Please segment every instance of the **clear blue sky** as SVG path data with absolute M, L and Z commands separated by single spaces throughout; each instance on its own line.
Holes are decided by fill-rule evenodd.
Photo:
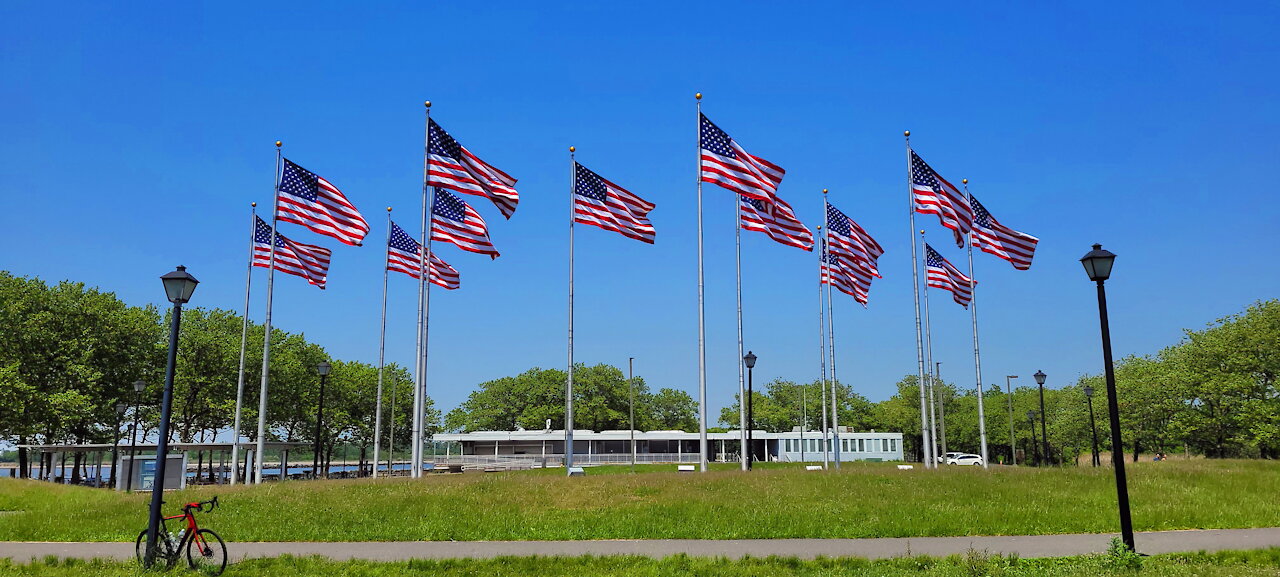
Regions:
M 183 263 L 202 281 L 193 305 L 241 309 L 251 201 L 271 205 L 275 139 L 283 139 L 287 156 L 337 184 L 374 225 L 366 247 L 356 249 L 284 224 L 284 235 L 334 248 L 329 290 L 319 291 L 296 277 L 278 275 L 274 323 L 321 344 L 337 357 L 376 362 L 385 206 L 410 226 L 420 199 L 423 99 L 434 101 L 433 116 L 475 153 L 519 179 L 520 209 L 508 222 L 485 200 L 467 197 L 488 221 L 502 257 L 495 261 L 446 246 L 441 254 L 463 274 L 461 291 L 432 291 L 430 394 L 447 411 L 484 380 L 565 363 L 569 144 L 587 167 L 655 202 L 656 246 L 584 226 L 577 237 L 577 361 L 625 366 L 628 356 L 651 386 L 696 390 L 695 91 L 705 93 L 704 111 L 744 146 L 788 170 L 779 192 L 811 227 L 821 223 L 821 188 L 887 248 L 866 311 L 847 296 L 836 303 L 839 376 L 874 401 L 891 395 L 895 381 L 916 370 L 902 130 L 911 129 L 915 148 L 947 179 L 970 178 L 973 191 L 1002 222 L 1041 238 L 1034 266 L 1026 273 L 981 252 L 976 257 L 985 382 L 1045 370 L 1054 388 L 1101 369 L 1094 290 L 1076 260 L 1098 241 L 1119 255 L 1109 291 L 1116 355 L 1153 353 L 1193 328 L 1280 292 L 1280 275 L 1272 261 L 1280 235 L 1274 176 L 1280 156 L 1280 43 L 1273 34 L 1280 12 L 1274 4 L 992 7 L 945 3 L 900 9 L 856 7 L 852 3 L 746 4 L 491 3 L 257 4 L 7 2 L 0 9 L 0 110 L 0 266 L 17 274 L 88 282 L 139 305 L 164 301 L 158 276 Z M 743 232 L 746 345 L 759 355 L 757 382 L 817 377 L 816 256 Z M 712 421 L 736 391 L 732 195 L 706 187 L 708 372 Z M 973 384 L 969 313 L 934 290 L 934 349 L 946 379 Z M 415 284 L 399 274 L 392 278 L 387 358 L 412 365 Z M 939 249 L 962 268 L 964 258 L 932 217 L 918 219 Z M 252 319 L 262 318 L 266 271 L 256 270 Z

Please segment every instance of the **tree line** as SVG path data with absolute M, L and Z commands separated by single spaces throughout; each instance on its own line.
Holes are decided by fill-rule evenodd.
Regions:
M 114 443 L 138 417 L 141 438 L 155 438 L 168 344 L 168 313 L 151 306 L 128 306 L 114 294 L 69 281 L 53 284 L 0 271 L 0 440 L 15 444 Z M 315 443 L 319 386 L 316 366 L 323 360 L 333 364 L 325 386 L 322 456 L 328 461 L 339 441 L 359 446 L 362 463 L 370 456 L 373 437 L 377 366 L 362 362 L 333 359 L 323 348 L 303 337 L 273 327 L 267 416 L 267 440 Z M 233 423 L 243 317 L 232 311 L 194 307 L 184 309 L 172 405 L 171 442 L 211 442 L 221 433 L 225 437 Z M 408 448 L 413 383 L 408 369 L 391 363 L 384 368 L 384 446 L 389 424 L 395 422 L 395 446 Z M 264 326 L 249 323 L 241 434 L 256 441 Z M 18 450 L 19 474 L 29 476 L 30 464 L 26 450 Z M 427 399 L 428 423 L 439 423 L 440 415 Z M 134 392 L 133 383 L 142 380 L 146 385 L 141 395 Z M 398 399 L 392 415 L 391 397 Z

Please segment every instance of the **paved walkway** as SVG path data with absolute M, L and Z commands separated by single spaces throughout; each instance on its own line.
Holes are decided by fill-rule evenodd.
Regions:
M 818 556 L 880 558 L 914 555 L 942 556 L 965 553 L 971 549 L 996 554 L 1016 554 L 1025 558 L 1080 555 L 1105 551 L 1115 534 L 1068 534 L 1064 535 L 843 539 L 711 540 L 629 540 L 583 541 L 352 542 L 322 543 L 317 542 L 229 543 L 232 560 L 288 554 L 305 556 L 318 555 L 337 560 L 358 559 L 388 561 L 415 559 L 486 558 L 501 556 L 564 555 L 639 555 L 662 557 L 678 554 L 733 558 L 775 555 L 810 559 Z M 1203 530 L 1138 533 L 1136 539 L 1138 551 L 1147 554 L 1280 547 L 1280 528 Z M 132 559 L 133 543 L 0 542 L 0 557 L 24 560 L 52 555 L 60 557 Z

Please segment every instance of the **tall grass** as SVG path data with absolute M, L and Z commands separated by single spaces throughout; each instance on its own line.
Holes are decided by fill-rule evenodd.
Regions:
M 260 486 L 201 487 L 167 495 L 167 511 L 176 511 L 178 503 L 220 496 L 223 507 L 199 520 L 231 541 L 334 541 L 810 538 L 831 538 L 1000 535 L 1112 532 L 1118 528 L 1113 477 L 1108 468 L 999 468 L 988 471 L 972 468 L 900 471 L 885 464 L 850 464 L 838 472 L 808 472 L 791 468 L 767 468 L 751 472 L 608 474 L 591 470 L 585 479 L 527 472 L 429 476 L 421 480 L 395 479 L 273 483 Z M 1280 464 L 1261 461 L 1201 461 L 1140 463 L 1132 467 L 1129 484 L 1136 530 L 1151 530 L 1260 527 L 1280 524 Z M 0 540 L 77 541 L 130 541 L 145 524 L 148 496 L 0 478 Z

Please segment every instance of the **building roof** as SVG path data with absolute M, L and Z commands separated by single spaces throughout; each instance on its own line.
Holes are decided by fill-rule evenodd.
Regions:
M 466 433 L 438 433 L 433 436 L 433 440 L 443 442 L 482 441 L 561 441 L 565 439 L 565 430 L 519 430 L 517 431 L 477 431 Z M 574 429 L 573 434 L 574 440 L 611 441 L 627 441 L 631 440 L 632 430 L 613 430 L 599 431 Z M 667 431 L 634 431 L 635 439 L 652 441 L 697 440 L 701 437 L 699 433 L 675 430 Z M 798 430 L 778 433 L 755 429 L 752 433 L 753 438 L 759 440 L 769 439 L 798 438 L 801 434 Z M 742 432 L 738 430 L 706 434 L 709 441 L 735 441 L 741 439 Z M 882 432 L 840 432 L 842 436 L 870 438 L 875 437 L 901 437 L 902 433 Z M 807 431 L 805 437 L 816 438 L 821 434 L 814 431 Z

